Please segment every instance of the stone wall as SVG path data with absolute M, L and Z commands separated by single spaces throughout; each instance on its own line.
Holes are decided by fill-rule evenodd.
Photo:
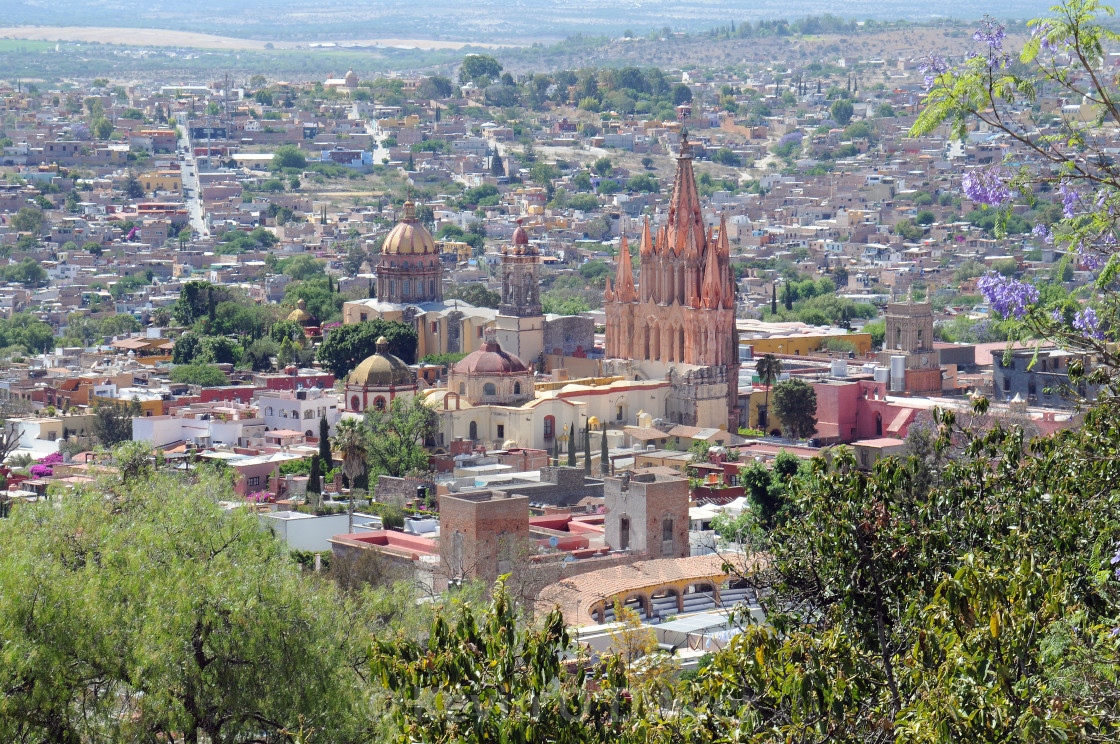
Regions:
M 605 517 L 605 539 L 607 546 L 615 550 L 627 549 L 636 554 L 654 558 L 687 557 L 690 553 L 688 537 L 688 479 L 638 472 L 607 478 L 604 487 Z M 671 524 L 671 541 L 663 540 L 663 530 L 667 519 Z
M 418 487 L 428 487 L 430 496 L 435 497 L 435 482 L 427 480 L 414 478 L 400 478 L 384 475 L 380 475 L 374 490 L 374 500 L 380 503 L 386 503 L 403 506 L 406 501 L 415 501 Z
M 559 354 L 563 356 L 572 356 L 577 353 L 584 354 L 592 350 L 594 346 L 594 323 L 591 319 L 580 316 L 563 316 L 546 320 L 544 326 L 544 351 L 548 354 Z

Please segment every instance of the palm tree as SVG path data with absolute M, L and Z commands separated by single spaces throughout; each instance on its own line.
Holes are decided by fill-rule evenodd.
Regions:
M 354 500 L 355 482 L 364 470 L 368 454 L 368 448 L 365 428 L 359 420 L 347 418 L 339 421 L 336 426 L 336 435 L 334 439 L 334 449 L 342 454 L 343 458 L 342 470 L 349 483 L 348 526 L 348 532 L 353 533 Z
M 769 401 L 770 389 L 775 381 L 778 379 L 782 371 L 782 364 L 781 360 L 771 354 L 766 354 L 756 362 L 756 371 L 762 383 L 766 388 L 765 393 L 765 402 L 764 406 L 766 414 L 766 422 L 759 421 L 760 426 L 764 427 L 764 432 L 769 423 Z

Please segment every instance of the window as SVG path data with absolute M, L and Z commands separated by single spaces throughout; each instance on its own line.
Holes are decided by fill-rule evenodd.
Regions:
M 313 409 L 310 409 L 305 412 L 303 417 L 305 420 L 309 420 L 315 418 L 315 413 Z
M 616 421 L 623 421 L 624 417 L 623 405 L 619 404 L 616 410 Z
M 260 476 L 254 476 L 248 478 L 247 482 L 248 486 L 252 487 L 255 486 L 259 486 L 260 482 Z
M 355 395 L 351 399 L 351 410 L 355 411 L 359 410 L 359 397 Z
M 430 331 L 433 335 L 434 334 L 438 333 L 438 323 L 434 321 L 430 323 Z
M 521 393 L 521 387 L 520 382 L 515 382 L 514 385 L 514 390 L 513 388 L 514 395 L 520 395 Z
M 504 439 L 504 424 L 498 424 L 496 428 L 497 430 L 497 439 Z
M 664 518 L 662 526 L 662 541 L 671 541 L 673 538 L 673 522 L 672 518 Z
M 1003 389 L 1005 392 L 1009 392 L 1011 383 L 1010 377 L 1004 377 L 1003 382 Z
M 376 410 L 380 411 L 384 411 L 386 408 L 386 400 L 382 397 L 377 397 L 374 402 L 374 406 Z
M 273 416 L 273 409 L 271 406 L 266 408 L 265 413 L 266 416 Z
M 545 440 L 550 440 L 554 437 L 555 427 L 555 418 L 552 416 L 546 416 L 544 419 L 544 429 L 543 434 Z
M 473 441 L 478 439 L 477 423 L 475 421 L 471 421 L 469 425 L 469 438 Z
M 410 288 L 410 281 L 406 279 L 402 281 L 402 297 L 406 297 L 409 296 Z
M 483 396 L 494 396 L 497 394 L 496 387 L 494 383 L 486 383 L 483 387 Z
M 627 517 L 623 517 L 620 521 L 619 548 L 621 550 L 625 550 L 629 548 L 630 538 L 630 519 Z
M 477 328 L 477 334 L 478 338 L 482 338 L 484 329 L 481 326 Z
M 466 386 L 464 382 L 460 382 L 459 385 L 459 389 L 458 391 L 460 395 L 465 395 L 466 393 Z

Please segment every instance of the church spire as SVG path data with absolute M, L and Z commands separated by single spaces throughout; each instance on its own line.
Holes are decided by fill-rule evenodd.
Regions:
M 720 272 L 716 246 L 712 245 L 708 248 L 702 290 L 703 306 L 707 309 L 719 308 L 722 303 L 722 296 L 725 290 Z
M 619 302 L 633 302 L 637 300 L 631 260 L 627 239 L 624 234 L 621 239 L 621 243 L 614 286 L 614 297 Z
M 653 252 L 653 243 L 648 215 L 644 221 L 644 225 L 640 240 L 640 255 L 643 257 L 651 255 Z
M 689 143 L 687 130 L 682 129 L 680 137 L 680 149 L 676 176 L 669 208 L 669 243 L 668 247 L 675 255 L 679 255 L 687 249 L 691 241 L 696 250 L 704 250 L 699 244 L 704 240 L 704 230 L 698 193 L 693 170 L 691 147 Z

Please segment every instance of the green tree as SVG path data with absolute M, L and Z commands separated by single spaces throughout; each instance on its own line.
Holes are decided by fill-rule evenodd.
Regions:
M 308 164 L 306 156 L 299 148 L 293 145 L 285 145 L 278 148 L 274 154 L 271 163 L 271 169 L 277 171 L 289 168 L 297 169 L 301 170 L 306 169 Z
M 45 223 L 43 212 L 41 210 L 30 207 L 22 207 L 10 218 L 9 223 L 12 229 L 17 232 L 27 232 L 37 235 L 41 234 Z
M 399 322 L 376 319 L 355 324 L 348 324 L 332 329 L 319 347 L 316 356 L 326 369 L 340 379 L 344 377 L 363 360 L 376 352 L 376 339 L 384 335 L 389 343 L 389 353 L 399 357 L 407 363 L 414 362 L 418 334 L 413 326 Z
M 321 500 L 322 486 L 320 470 L 320 459 L 318 454 L 310 456 L 311 462 L 306 491 L 309 503 L 318 504 Z
M 117 403 L 100 403 L 95 407 L 92 428 L 94 435 L 103 446 L 110 447 L 132 439 L 132 419 L 141 415 L 141 406 L 138 400 L 134 398 L 129 404 Z
M 278 267 L 281 272 L 299 281 L 303 281 L 325 275 L 325 263 L 309 254 L 301 254 L 281 261 Z
M 475 307 L 497 308 L 501 301 L 501 294 L 496 291 L 487 289 L 480 281 L 470 283 L 454 284 L 447 288 L 444 294 L 445 299 L 459 299 Z
M 830 108 L 830 113 L 833 120 L 841 126 L 847 126 L 851 121 L 854 111 L 853 103 L 847 99 L 842 98 L 834 101 Z
M 342 469 L 348 485 L 349 495 L 348 494 L 349 533 L 353 533 L 354 497 L 360 480 L 365 482 L 368 487 L 367 462 L 369 455 L 369 433 L 362 422 L 351 418 L 344 418 L 337 423 L 334 449 L 341 453 L 343 458 Z
M 765 387 L 764 400 L 765 413 L 758 423 L 759 427 L 765 430 L 770 426 L 770 409 L 769 402 L 771 390 L 783 371 L 781 360 L 771 354 L 766 354 L 756 362 L 756 371 L 761 383 Z
M 0 741 L 136 744 L 156 740 L 195 742 L 296 741 L 309 730 L 328 741 L 351 744 L 374 739 L 375 715 L 362 691 L 367 656 L 357 635 L 341 624 L 366 625 L 368 617 L 326 583 L 301 577 L 285 546 L 247 510 L 221 508 L 217 499 L 234 497 L 228 482 L 208 469 L 191 469 L 191 477 L 131 467 L 132 455 L 118 460 L 126 480 L 109 479 L 69 491 L 65 499 L 14 510 L 10 519 L 0 520 L 0 634 L 6 654 L 0 673 L 5 692 L 0 719 Z
M 225 374 L 213 364 L 200 363 L 192 364 L 187 363 L 174 366 L 169 374 L 170 379 L 174 382 L 196 385 L 203 387 L 214 387 L 228 385 L 229 381 Z
M 588 664 L 576 663 L 570 673 L 561 660 L 570 656 L 573 646 L 561 613 L 556 608 L 532 626 L 519 621 L 518 610 L 501 580 L 488 607 L 477 613 L 468 603 L 455 603 L 450 610 L 439 614 L 427 633 L 406 637 L 374 639 L 371 673 L 389 688 L 403 692 L 391 698 L 389 712 L 403 742 L 411 738 L 405 732 L 417 732 L 425 741 L 442 744 L 508 741 L 577 742 L 589 744 L 627 741 L 626 724 L 631 708 L 630 695 L 623 695 L 627 675 L 617 655 L 609 655 L 592 676 Z M 416 661 L 429 656 L 447 660 L 447 669 Z M 422 690 L 434 701 L 430 704 L 416 704 Z
M 417 397 L 397 398 L 392 401 L 387 411 L 367 410 L 362 424 L 367 433 L 367 451 L 368 473 L 371 478 L 381 474 L 399 477 L 412 473 L 429 471 L 428 453 L 423 446 L 433 439 L 439 425 L 435 412 Z
M 200 354 L 202 349 L 201 338 L 195 333 L 189 331 L 180 335 L 173 345 L 172 356 L 172 362 L 176 365 L 184 365 L 191 364 Z
M 802 380 L 794 378 L 781 382 L 773 388 L 773 406 L 775 416 L 781 421 L 785 435 L 793 439 L 802 439 L 812 435 L 816 428 L 816 411 L 817 401 L 816 394 L 812 386 Z
M 485 78 L 491 81 L 498 79 L 502 70 L 502 66 L 493 56 L 472 54 L 465 57 L 459 71 L 459 83 L 478 82 Z
M 334 462 L 331 449 L 330 437 L 329 433 L 330 425 L 325 414 L 320 417 L 319 424 L 319 440 L 318 444 L 320 460 L 327 471 L 334 469 Z

